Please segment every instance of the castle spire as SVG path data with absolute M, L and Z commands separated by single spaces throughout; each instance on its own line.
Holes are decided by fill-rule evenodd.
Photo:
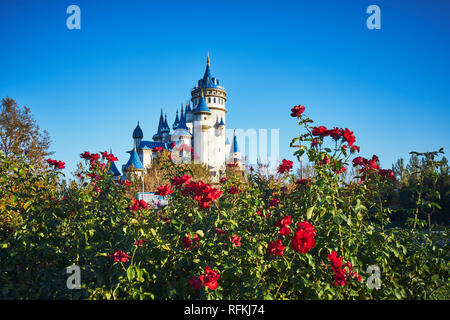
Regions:
M 179 123 L 178 109 L 176 112 L 176 117 L 172 127 L 173 127 L 174 131 L 175 130 Z
M 207 65 L 210 66 L 210 62 L 209 51 L 207 54 Z

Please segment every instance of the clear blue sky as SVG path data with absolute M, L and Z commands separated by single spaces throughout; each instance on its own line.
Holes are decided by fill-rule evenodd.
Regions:
M 20 104 L 30 107 L 40 126 L 48 131 L 53 141 L 51 148 L 55 153 L 54 158 L 65 161 L 67 175 L 75 169 L 81 152 L 112 150 L 119 158 L 118 168 L 129 159 L 126 151 L 132 147 L 131 134 L 139 119 L 144 132 L 144 138 L 149 140 L 156 131 L 161 106 L 168 113 L 169 123 L 173 123 L 175 111 L 189 96 L 190 90 L 204 72 L 206 52 L 210 51 L 212 72 L 228 90 L 228 126 L 235 128 L 280 128 L 280 157 L 295 160 L 288 143 L 297 133 L 296 122 L 289 116 L 292 105 L 303 104 L 317 125 L 347 127 L 354 131 L 363 156 L 379 155 L 382 167 L 389 167 L 399 157 L 409 158 L 409 150 L 429 151 L 444 147 L 447 153 L 450 149 L 450 81 L 450 0 L 340 1 L 185 1 L 55 1 L 1 0 L 0 5 L 0 67 L 0 98 L 11 97 Z M 81 30 L 67 30 L 66 25 L 66 9 L 71 3 L 81 7 Z M 381 9 L 381 30 L 367 30 L 366 25 L 366 7 L 376 3 Z

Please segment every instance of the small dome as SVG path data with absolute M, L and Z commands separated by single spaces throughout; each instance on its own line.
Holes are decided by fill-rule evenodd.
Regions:
M 138 124 L 136 128 L 134 129 L 133 134 L 133 139 L 142 139 L 143 137 L 143 132 L 139 125 L 139 121 Z

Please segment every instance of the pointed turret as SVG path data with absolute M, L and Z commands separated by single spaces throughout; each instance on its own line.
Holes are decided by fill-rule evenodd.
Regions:
M 178 110 L 176 112 L 176 117 L 174 122 L 172 128 L 175 130 L 179 123 Z M 182 107 L 183 109 L 183 106 Z
M 192 112 L 191 108 L 190 107 L 190 103 L 188 99 L 186 99 L 186 115 L 188 112 Z
M 163 111 L 161 108 L 161 113 L 159 121 L 157 133 L 153 136 L 153 140 L 156 141 L 160 140 L 162 136 L 162 131 L 164 124 Z
M 199 87 L 202 88 L 217 88 L 216 82 L 218 81 L 213 77 L 211 76 L 210 65 L 210 61 L 209 52 L 207 55 L 207 64 L 203 78 L 200 80 L 199 81 Z
M 180 129 L 189 130 L 186 124 L 186 114 L 183 113 L 183 109 L 181 109 L 181 115 L 179 124 L 177 128 L 175 129 Z
M 203 114 L 201 113 L 207 114 L 211 114 L 211 112 L 205 101 L 203 94 L 203 90 L 202 89 L 200 100 L 196 107 L 193 111 L 194 114 Z
M 120 171 L 117 168 L 117 167 L 114 162 L 110 162 L 109 174 L 110 174 L 116 177 L 121 175 Z
M 123 167 L 123 171 L 140 171 L 144 170 L 144 168 L 137 152 L 136 148 L 136 144 L 134 144 L 134 148 L 131 152 L 130 157 L 128 161 Z
M 163 124 L 163 128 L 162 126 L 161 132 L 170 132 L 170 127 L 168 126 L 167 119 L 167 114 L 165 114 L 165 118 Z

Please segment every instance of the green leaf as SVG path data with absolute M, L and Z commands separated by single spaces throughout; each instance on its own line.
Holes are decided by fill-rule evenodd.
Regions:
M 127 277 L 129 281 L 132 281 L 135 277 L 135 271 L 133 266 L 130 266 L 127 270 Z
M 204 232 L 201 230 L 197 230 L 195 233 L 199 235 L 200 237 L 204 237 Z
M 310 220 L 312 216 L 313 211 L 315 207 L 315 205 L 307 209 L 306 216 L 307 219 Z

